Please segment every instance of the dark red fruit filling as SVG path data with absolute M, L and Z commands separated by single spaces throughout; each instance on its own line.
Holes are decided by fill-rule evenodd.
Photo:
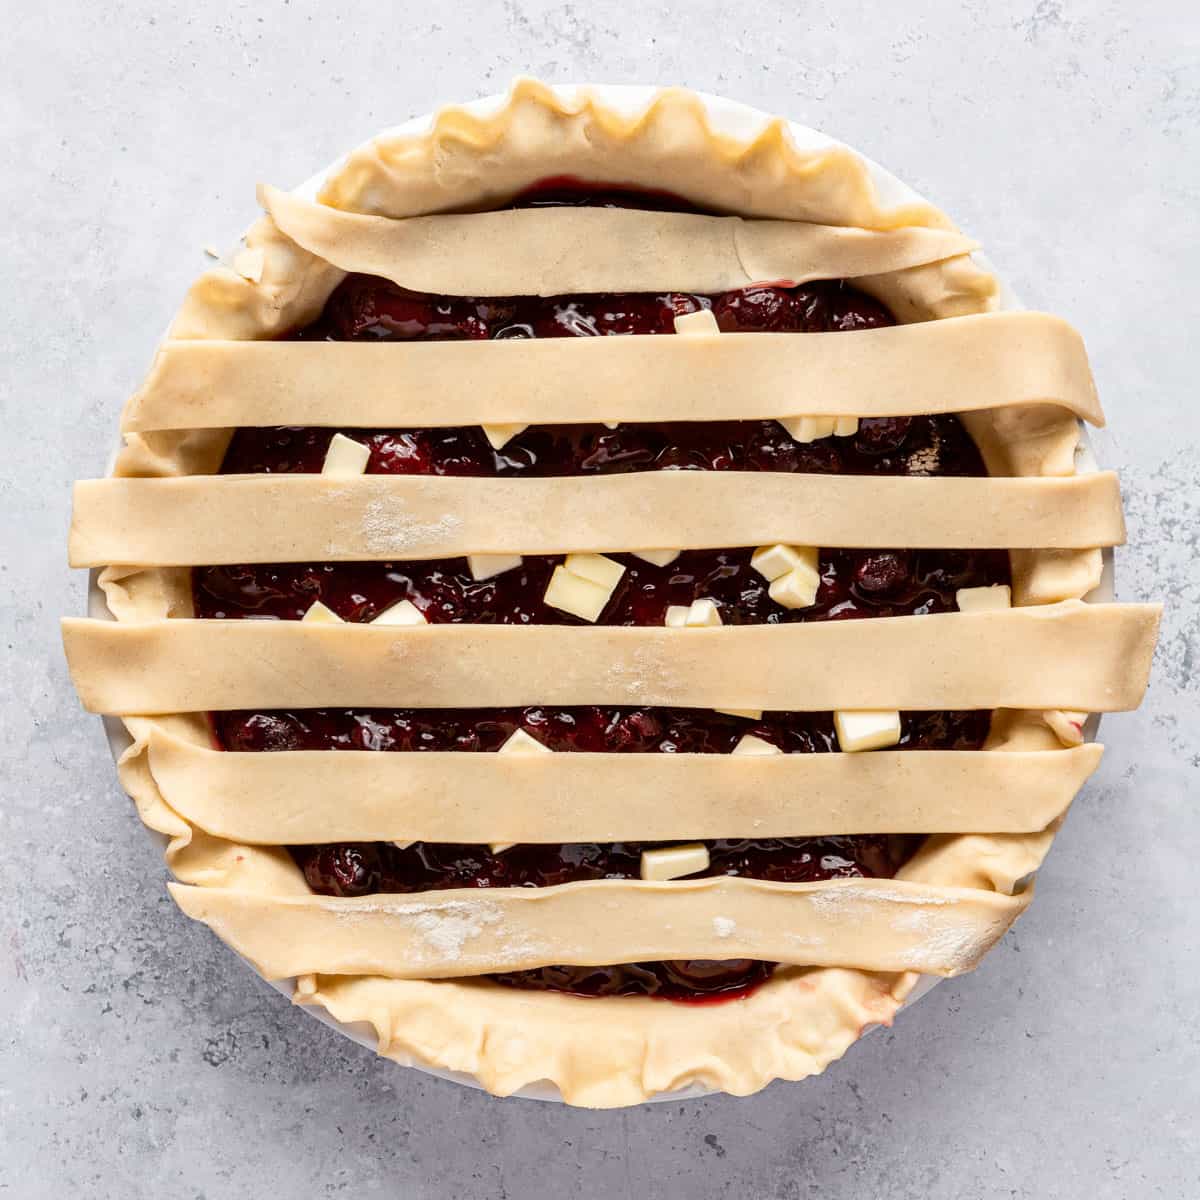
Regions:
M 662 625 L 667 608 L 707 596 L 718 601 L 725 625 L 850 619 L 954 611 L 956 589 L 1008 581 L 1007 553 L 992 551 L 821 551 L 822 580 L 814 606 L 801 610 L 783 608 L 769 597 L 767 581 L 750 567 L 751 548 L 687 551 L 663 568 L 630 555 L 611 555 L 627 568 L 597 623 L 608 625 Z M 462 558 L 391 563 L 289 564 L 203 567 L 194 572 L 195 615 L 206 618 L 243 617 L 297 619 L 318 599 L 347 621 L 369 621 L 402 598 L 410 600 L 431 623 L 585 624 L 581 619 L 545 604 L 542 597 L 559 556 L 526 556 L 521 566 L 487 580 L 475 581 Z
M 320 709 L 217 712 L 211 717 L 217 742 L 227 750 L 245 752 L 304 750 L 361 750 L 399 752 L 446 751 L 480 753 L 495 752 L 519 728 L 555 752 L 665 753 L 728 754 L 744 734 L 751 733 L 789 753 L 825 753 L 837 749 L 832 719 L 829 713 L 767 712 L 757 721 L 702 709 L 674 707 L 534 707 L 523 708 L 401 709 Z M 976 749 L 986 737 L 991 717 L 988 711 L 902 712 L 900 749 Z
M 686 960 L 647 962 L 595 967 L 560 965 L 531 970 L 494 974 L 491 978 L 504 985 L 529 990 L 563 991 L 582 996 L 648 996 L 692 1004 L 730 1000 L 749 995 L 769 979 L 774 972 L 775 964 L 758 960 Z
M 864 419 L 856 436 L 798 444 L 774 421 L 531 427 L 496 452 L 476 427 L 342 431 L 371 447 L 368 473 L 546 477 L 680 469 L 907 475 L 983 475 L 985 469 L 972 441 L 954 416 Z M 894 323 L 885 306 L 842 282 L 756 287 L 717 296 L 618 294 L 484 299 L 420 295 L 372 277 L 350 276 L 334 291 L 318 321 L 291 336 L 305 340 L 437 340 L 673 333 L 675 315 L 710 307 L 723 331 L 817 332 L 862 330 Z M 494 751 L 519 727 L 556 751 L 728 753 L 744 733 L 753 733 L 791 753 L 825 752 L 836 748 L 830 714 L 768 713 L 756 722 L 696 709 L 528 708 L 507 709 L 238 712 L 212 714 L 217 744 L 241 752 L 297 749 Z M 770 601 L 764 580 L 749 567 L 750 548 L 685 552 L 665 568 L 617 554 L 627 570 L 601 618 L 601 624 L 659 625 L 668 606 L 706 597 L 718 600 L 725 624 L 848 619 L 952 610 L 957 588 L 1009 581 L 1005 552 L 823 550 L 820 594 L 810 610 L 787 610 Z M 400 599 L 410 599 L 431 622 L 579 624 L 576 618 L 544 605 L 542 597 L 557 557 L 529 556 L 519 568 L 482 582 L 474 581 L 461 558 L 422 562 L 200 567 L 193 573 L 197 617 L 297 619 L 319 598 L 347 621 L 367 621 Z M 573 880 L 638 877 L 642 844 L 521 845 L 494 856 L 483 846 L 420 843 L 403 850 L 387 844 L 341 844 L 290 848 L 315 893 L 344 896 L 463 887 L 546 886 Z M 746 995 L 771 975 L 773 963 L 733 960 L 641 963 L 604 967 L 557 966 L 493 976 L 504 985 L 596 995 L 649 995 L 692 1002 Z M 867 835 L 852 837 L 710 841 L 710 873 L 792 881 L 892 876 L 914 851 L 921 838 Z M 309 428 L 238 429 L 222 466 L 223 473 L 317 472 L 335 430 Z M 977 748 L 987 735 L 990 713 L 903 713 L 902 748 Z M 679 210 L 691 207 L 669 193 L 597 190 L 567 179 L 547 181 L 514 202 L 518 206 L 570 203 Z
M 212 718 L 219 743 L 233 751 L 336 750 L 494 752 L 519 728 L 556 752 L 677 753 L 729 753 L 745 733 L 753 733 L 788 753 L 825 753 L 837 748 L 831 717 L 823 713 L 767 713 L 757 722 L 700 709 L 579 707 L 566 709 L 535 708 L 459 710 L 317 710 L 215 713 Z M 580 880 L 638 878 L 641 850 L 654 843 L 519 845 L 494 856 L 485 846 L 419 843 L 402 850 L 384 842 L 289 847 L 314 893 L 341 897 L 471 887 L 540 887 Z M 869 836 L 709 841 L 711 865 L 705 875 L 738 875 L 789 882 L 858 877 L 890 877 L 915 849 L 920 837 Z M 559 966 L 498 976 L 507 985 L 568 990 L 586 995 L 643 994 L 679 1000 L 744 994 L 770 975 L 770 964 L 740 959 L 730 963 L 684 961 L 587 968 Z M 900 749 L 977 748 L 987 735 L 989 712 L 904 712 Z
M 507 887 L 546 887 L 584 880 L 639 879 L 641 851 L 663 843 L 632 843 L 545 845 L 521 844 L 494 856 L 484 846 L 420 843 L 402 850 L 389 843 L 365 843 L 299 847 L 292 849 L 314 891 L 335 896 L 359 896 L 383 892 L 407 893 L 449 889 Z M 692 877 L 743 876 L 795 884 L 827 879 L 890 876 L 914 849 L 911 838 L 880 835 L 811 839 L 710 840 L 711 868 Z
M 799 287 L 759 285 L 735 292 L 707 295 L 687 293 L 595 293 L 553 297 L 440 297 L 412 291 L 373 276 L 351 275 L 334 291 L 317 321 L 292 336 L 300 340 L 473 340 L 674 333 L 674 317 L 704 308 L 711 308 L 723 332 L 816 332 L 849 331 L 888 326 L 894 323 L 885 306 L 843 282 L 817 282 Z
M 976 475 L 982 472 L 977 449 L 954 417 L 866 418 L 855 437 L 822 439 L 810 444 L 795 443 L 776 421 L 626 424 L 612 430 L 596 425 L 533 426 L 512 438 L 500 451 L 494 450 L 478 427 L 393 430 L 341 430 L 370 449 L 367 474 L 466 476 L 514 478 L 612 474 L 673 469 L 758 471 L 869 475 Z M 319 473 L 334 429 L 286 428 L 240 429 L 231 442 L 223 467 L 224 473 Z

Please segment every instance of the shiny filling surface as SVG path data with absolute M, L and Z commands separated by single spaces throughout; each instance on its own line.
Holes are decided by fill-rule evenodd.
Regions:
M 340 431 L 370 447 L 369 473 L 501 476 L 567 476 L 672 469 L 798 471 L 810 473 L 984 475 L 978 450 L 954 416 L 863 420 L 856 435 L 798 444 L 774 421 L 531 427 L 495 451 L 477 427 Z M 831 713 L 767 713 L 755 721 L 692 708 L 536 708 L 506 709 L 233 712 L 212 714 L 215 741 L 226 750 L 495 751 L 519 728 L 558 752 L 727 753 L 749 732 L 792 754 L 836 750 Z M 843 283 L 755 287 L 721 295 L 593 295 L 478 299 L 415 294 L 384 280 L 351 275 L 333 293 L 318 320 L 291 336 L 306 340 L 435 340 L 674 333 L 675 315 L 710 307 L 723 331 L 850 332 L 894 323 L 881 303 Z M 787 609 L 770 600 L 766 581 L 748 566 L 752 548 L 685 551 L 663 568 L 629 555 L 612 555 L 627 569 L 597 623 L 617 625 L 662 625 L 667 606 L 716 599 L 724 624 L 853 619 L 954 610 L 956 589 L 1009 581 L 1008 554 L 995 551 L 821 550 L 821 587 L 811 608 Z M 526 556 L 517 569 L 477 582 L 462 558 L 414 562 L 197 567 L 192 576 L 197 617 L 297 620 L 319 599 L 347 621 L 368 621 L 402 598 L 411 601 L 431 623 L 584 624 L 580 619 L 545 604 L 543 594 L 559 556 Z M 638 878 L 643 844 L 519 845 L 496 854 L 479 845 L 345 843 L 289 848 L 314 893 L 341 896 L 478 887 L 547 886 L 576 880 Z M 793 882 L 894 875 L 920 844 L 920 837 L 864 835 L 852 837 L 713 841 L 707 875 L 739 875 Z M 567 991 L 582 995 L 647 995 L 692 1002 L 745 996 L 769 977 L 774 964 L 735 960 L 640 963 L 598 967 L 555 966 L 492 976 L 506 986 Z M 333 429 L 238 429 L 222 465 L 222 473 L 320 471 Z M 990 713 L 903 713 L 901 748 L 975 749 L 986 739 Z M 603 193 L 555 182 L 517 203 L 615 203 L 633 207 L 687 208 L 683 203 L 659 194 Z

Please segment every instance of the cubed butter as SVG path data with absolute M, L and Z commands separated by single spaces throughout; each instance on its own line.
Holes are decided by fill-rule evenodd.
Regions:
M 630 552 L 635 556 L 655 566 L 664 567 L 678 558 L 680 551 L 676 549 L 650 549 Z
M 773 744 L 752 734 L 748 734 L 743 736 L 731 752 L 734 755 L 751 756 L 778 755 L 784 753 L 781 749 Z
M 959 589 L 956 593 L 956 602 L 960 612 L 984 612 L 1011 608 L 1011 589 L 1009 585 L 1001 585 L 983 586 Z
M 484 424 L 482 428 L 486 438 L 495 450 L 500 450 L 512 439 L 528 428 L 528 424 L 516 423 L 509 423 L 505 424 Z
M 834 427 L 833 432 L 834 436 L 843 437 L 855 435 L 858 431 L 859 425 L 859 418 L 852 416 L 843 416 L 834 418 Z
M 771 582 L 768 589 L 769 597 L 778 604 L 789 609 L 803 609 L 811 606 L 816 602 L 821 580 L 818 571 L 804 563 Z
M 374 624 L 404 626 L 410 626 L 428 624 L 424 614 L 410 600 L 402 599 L 379 614 L 370 622 Z
M 513 842 L 497 842 L 495 843 L 489 843 L 489 850 L 494 855 L 498 855 L 518 844 Z
M 710 857 L 707 847 L 699 842 L 643 851 L 641 858 L 641 876 L 643 880 L 664 881 L 694 874 L 710 867 Z
M 336 432 L 326 453 L 322 468 L 322 475 L 333 478 L 350 478 L 364 474 L 370 456 L 370 448 L 345 436 Z
M 779 423 L 794 441 L 802 443 L 810 443 L 834 434 L 836 419 L 832 417 L 818 416 L 799 416 L 777 419 Z
M 752 720 L 760 720 L 763 714 L 763 710 L 716 708 L 712 711 L 722 714 Z
M 544 600 L 546 604 L 590 622 L 596 622 L 609 600 L 613 589 L 573 573 L 560 565 L 555 567 L 553 574 L 544 594 Z
M 483 581 L 518 567 L 522 565 L 522 556 L 509 554 L 480 554 L 467 556 L 468 568 L 473 578 L 477 581 Z
M 338 614 L 318 600 L 313 603 L 301 618 L 302 622 L 333 624 L 344 623 L 342 618 Z
M 853 711 L 839 711 L 834 713 L 834 723 L 840 749 L 847 753 L 861 752 L 879 749 L 898 744 L 901 736 L 900 715 L 898 711 L 857 710 Z
M 677 334 L 691 335 L 704 334 L 716 334 L 720 332 L 716 318 L 710 309 L 702 308 L 697 311 L 685 314 L 679 314 L 674 317 L 674 327 Z
M 723 623 L 717 603 L 709 598 L 700 598 L 687 606 L 679 605 L 672 605 L 667 608 L 664 625 L 677 628 L 686 627 L 690 628 L 713 627 L 721 626 Z
M 693 601 L 689 608 L 685 624 L 688 628 L 711 627 L 721 626 L 723 623 L 717 603 L 710 598 L 702 598 Z
M 517 729 L 505 742 L 499 749 L 497 753 L 518 754 L 553 753 L 549 748 L 534 738 L 522 729 Z
M 610 591 L 615 588 L 625 571 L 625 566 L 603 555 L 591 553 L 574 553 L 566 556 L 562 565 L 570 573 L 606 588 Z
M 751 567 L 769 581 L 773 581 L 799 567 L 806 566 L 814 572 L 818 569 L 818 551 L 816 547 L 809 547 L 780 544 L 758 547 L 751 556 Z

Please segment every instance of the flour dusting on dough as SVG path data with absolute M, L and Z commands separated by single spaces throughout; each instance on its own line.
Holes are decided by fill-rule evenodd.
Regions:
M 907 905 L 918 910 L 930 907 L 953 905 L 958 902 L 957 897 L 936 895 L 929 892 L 914 893 L 897 888 L 888 888 L 873 880 L 873 887 L 858 887 L 851 884 L 810 892 L 808 898 L 813 911 L 827 918 L 842 918 L 853 915 L 853 908 L 866 903 L 896 905 Z
M 922 939 L 907 950 L 906 955 L 910 969 L 940 974 L 957 973 L 968 969 L 990 946 L 992 939 L 987 932 L 969 923 L 957 927 L 939 928 L 927 927 L 919 930 Z
M 661 697 L 678 689 L 678 676 L 670 657 L 660 648 L 652 645 L 638 648 L 630 653 L 627 660 L 617 657 L 609 665 L 607 674 L 612 685 L 635 703 L 662 703 Z
M 436 952 L 439 957 L 448 961 L 458 960 L 466 942 L 477 937 L 483 932 L 484 926 L 499 920 L 499 915 L 470 911 L 469 906 L 464 906 L 464 913 L 431 912 L 416 916 L 412 924 L 430 949 Z
M 361 525 L 361 532 L 365 547 L 371 553 L 404 551 L 419 548 L 425 553 L 435 543 L 447 540 L 461 528 L 461 518 L 448 514 L 435 521 L 421 521 L 414 519 L 401 499 L 393 497 L 379 497 L 366 503 Z
M 351 921 L 368 913 L 410 918 L 409 925 L 437 959 L 452 962 L 458 960 L 467 942 L 479 937 L 487 927 L 495 925 L 502 920 L 501 908 L 494 903 L 483 901 L 478 902 L 448 901 L 424 903 L 399 903 L 374 901 L 356 904 L 353 909 L 341 909 L 339 915 Z

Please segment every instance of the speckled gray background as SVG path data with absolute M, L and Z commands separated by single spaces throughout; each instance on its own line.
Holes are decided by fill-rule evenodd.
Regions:
M 0 1193 L 16 1197 L 483 1196 L 1016 1197 L 1192 1197 L 1200 1192 L 1196 860 L 1200 706 L 1191 677 L 1197 646 L 1196 334 L 1200 189 L 1200 18 L 1191 0 L 954 0 L 652 4 L 503 0 L 374 6 L 311 2 L 4 0 L 0 100 L 4 458 L 0 478 L 0 612 L 7 651 L 0 700 L 5 764 L 0 827 Z M 1132 544 L 1118 559 L 1120 595 L 1171 601 L 1151 694 L 1140 713 L 1106 720 L 1107 757 L 1043 870 L 1035 908 L 973 976 L 947 983 L 814 1082 L 774 1086 L 750 1100 L 716 1099 L 601 1115 L 488 1097 L 380 1062 L 291 1008 L 167 901 L 160 860 L 116 786 L 99 722 L 78 712 L 59 654 L 55 617 L 82 610 L 85 582 L 63 565 L 69 481 L 102 472 L 118 414 L 209 241 L 224 247 L 251 218 L 256 180 L 291 185 L 376 129 L 445 102 L 500 89 L 519 71 L 559 80 L 687 83 L 791 115 L 854 142 L 946 206 L 988 249 L 1029 304 L 1063 312 L 1085 331 L 1113 428 L 1096 439 L 1101 460 L 1123 472 Z

